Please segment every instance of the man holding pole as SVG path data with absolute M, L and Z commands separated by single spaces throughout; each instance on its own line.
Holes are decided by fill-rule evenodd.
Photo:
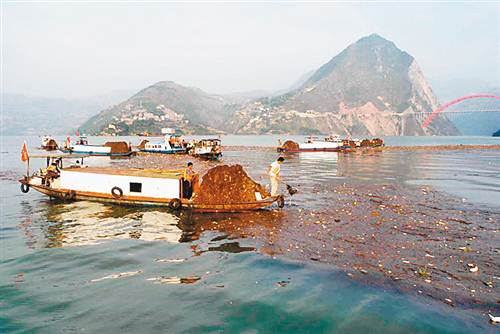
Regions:
M 279 183 L 281 180 L 280 171 L 281 165 L 284 161 L 285 160 L 283 157 L 279 157 L 277 160 L 270 164 L 268 170 L 268 174 L 270 178 L 271 188 L 271 196 L 276 196 L 278 195 L 278 191 Z

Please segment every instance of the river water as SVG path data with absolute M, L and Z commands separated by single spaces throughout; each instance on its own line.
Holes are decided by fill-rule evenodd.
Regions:
M 467 307 L 452 307 L 434 298 L 353 280 L 336 266 L 260 252 L 261 240 L 221 228 L 199 229 L 207 224 L 214 226 L 229 219 L 254 224 L 261 218 L 263 225 L 280 218 L 280 211 L 273 209 L 257 215 L 179 215 L 160 209 L 124 208 L 89 202 L 66 203 L 53 201 L 34 191 L 22 195 L 17 181 L 25 172 L 27 166 L 20 162 L 20 150 L 23 140 L 27 140 L 30 153 L 34 154 L 41 138 L 2 137 L 0 174 L 1 182 L 0 332 L 22 332 L 53 333 L 66 332 L 195 333 L 204 332 L 253 333 L 466 333 L 496 332 L 485 316 Z M 354 187 L 369 184 L 395 185 L 411 188 L 430 186 L 462 204 L 465 209 L 489 212 L 497 220 L 500 210 L 500 151 L 454 151 L 381 152 L 370 154 L 345 156 L 334 153 L 306 153 L 289 156 L 281 171 L 288 182 L 298 187 L 299 192 L 284 210 L 321 210 L 327 203 L 327 197 L 315 194 L 316 185 L 346 184 Z M 225 152 L 224 158 L 227 163 L 241 163 L 256 180 L 266 183 L 262 175 L 265 167 L 278 155 L 270 150 L 256 151 L 242 148 Z M 500 144 L 500 139 L 483 137 L 399 137 L 384 139 L 390 145 Z M 278 136 L 224 136 L 222 144 L 244 146 L 273 146 Z M 103 157 L 86 159 L 88 165 L 134 165 L 137 158 L 120 161 Z M 102 143 L 106 138 L 90 138 L 91 143 Z M 41 167 L 43 163 L 31 161 L 31 169 Z M 137 144 L 137 138 L 123 138 Z M 498 313 L 498 306 L 492 305 L 493 311 Z M 195 162 L 197 168 L 205 163 Z

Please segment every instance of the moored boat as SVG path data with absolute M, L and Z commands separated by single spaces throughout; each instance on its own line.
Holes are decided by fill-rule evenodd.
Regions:
M 172 154 L 182 154 L 187 153 L 187 144 L 181 136 L 175 134 L 175 129 L 169 128 L 163 128 L 162 133 L 164 136 L 163 140 L 158 142 L 151 142 L 144 139 L 138 147 L 141 152 L 151 153 Z
M 289 140 L 284 143 L 278 147 L 278 152 L 313 152 L 317 151 L 330 152 L 338 152 L 347 149 L 345 141 L 341 139 L 337 136 L 331 136 L 327 137 L 323 140 L 319 140 L 318 137 L 312 136 L 308 136 L 303 143 L 297 143 L 293 141 Z
M 201 139 L 203 140 L 196 141 L 189 147 L 188 152 L 191 155 L 205 159 L 212 160 L 217 160 L 221 157 L 222 153 L 221 146 L 221 141 L 218 139 Z
M 64 147 L 59 150 L 63 152 L 71 154 L 79 154 L 99 156 L 128 156 L 133 153 L 129 144 L 125 142 L 107 142 L 103 145 L 90 145 L 86 136 L 80 136 L 75 142 L 71 142 L 68 140 L 66 140 Z
M 192 197 L 185 198 L 183 174 L 180 170 L 121 169 L 79 166 L 79 167 L 43 169 L 30 176 L 26 176 L 20 180 L 22 192 L 27 192 L 32 188 L 52 198 L 57 198 L 65 200 L 89 200 L 124 205 L 163 206 L 176 210 L 181 209 L 187 209 L 200 212 L 237 212 L 261 209 L 271 205 L 276 201 L 281 208 L 284 204 L 283 196 L 270 196 L 264 187 L 249 178 L 240 166 L 217 166 L 206 172 L 209 177 L 205 178 Z M 233 177 L 235 168 L 239 173 L 239 178 L 226 177 L 233 172 Z M 219 189 L 219 193 L 212 192 L 214 188 Z M 219 176 L 213 178 L 214 174 Z
M 330 135 L 321 140 L 313 136 L 308 136 L 303 143 L 299 143 L 289 140 L 285 141 L 282 145 L 281 141 L 276 151 L 281 152 L 287 152 L 291 153 L 298 152 L 351 152 L 360 147 L 376 147 L 384 145 L 383 140 L 378 138 L 361 140 L 357 139 L 341 138 L 337 135 Z

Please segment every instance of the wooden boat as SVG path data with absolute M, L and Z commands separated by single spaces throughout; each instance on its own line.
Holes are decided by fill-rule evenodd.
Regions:
M 133 153 L 129 144 L 125 142 L 107 142 L 103 145 L 90 145 L 86 136 L 80 136 L 76 142 L 70 143 L 66 140 L 64 147 L 59 150 L 63 152 L 71 154 L 79 154 L 99 156 L 128 156 Z
M 194 156 L 209 160 L 217 160 L 221 157 L 222 153 L 221 148 L 221 141 L 218 139 L 203 139 L 193 143 L 189 148 L 188 151 L 189 154 Z
M 58 145 L 56 141 L 51 136 L 47 136 L 47 135 L 42 138 L 41 148 L 48 151 L 56 150 L 58 149 Z
M 237 212 L 255 210 L 267 207 L 276 202 L 282 208 L 284 204 L 283 196 L 273 196 L 265 197 L 265 194 L 255 191 L 254 200 L 249 201 L 225 203 L 205 203 L 193 198 L 182 198 L 183 190 L 183 173 L 179 170 L 123 169 L 92 167 L 70 167 L 57 169 L 57 171 L 41 170 L 37 173 L 19 180 L 22 192 L 26 193 L 32 188 L 52 198 L 67 200 L 89 200 L 124 205 L 159 206 L 169 207 L 174 210 L 185 209 L 201 212 Z M 230 191 L 223 184 L 218 187 L 222 193 Z M 204 191 L 202 186 L 200 192 Z

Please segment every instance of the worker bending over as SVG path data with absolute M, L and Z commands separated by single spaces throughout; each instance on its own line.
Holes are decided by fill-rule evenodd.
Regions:
M 284 161 L 285 160 L 283 157 L 279 157 L 277 160 L 270 164 L 269 168 L 268 169 L 268 174 L 270 178 L 271 188 L 271 196 L 276 196 L 278 195 L 278 191 L 279 183 L 281 180 L 280 171 L 281 165 Z

